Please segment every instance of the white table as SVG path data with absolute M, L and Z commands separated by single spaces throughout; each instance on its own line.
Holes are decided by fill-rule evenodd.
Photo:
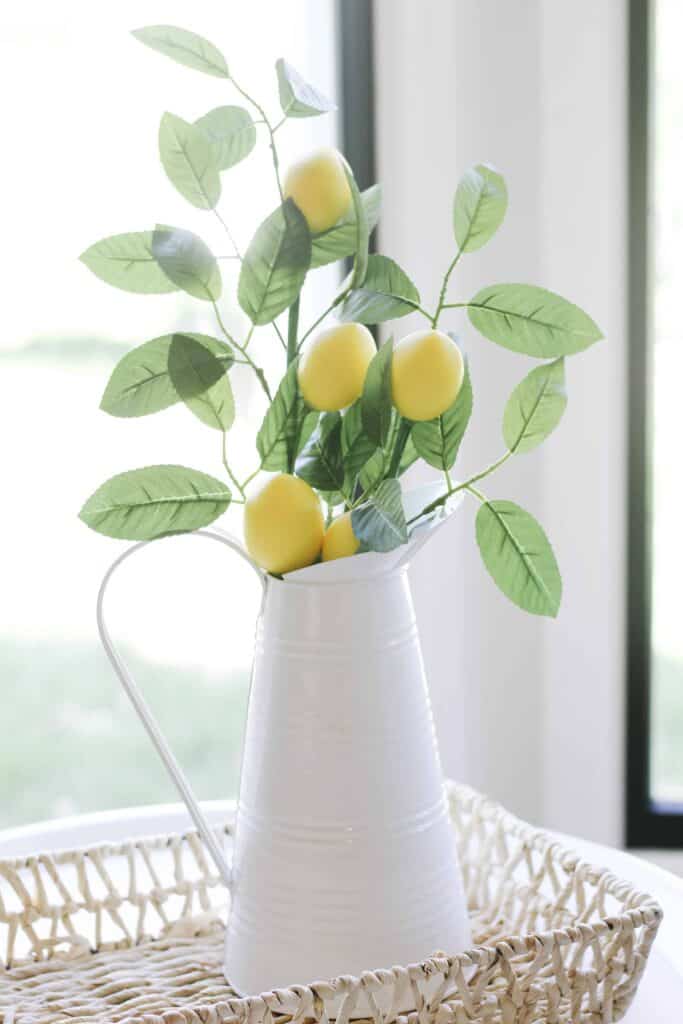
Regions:
M 627 1024 L 679 1024 L 683 1019 L 683 880 L 645 861 L 620 851 L 568 836 L 559 836 L 563 843 L 575 849 L 587 860 L 597 865 L 606 866 L 658 900 L 664 909 L 664 919 L 635 1003 L 624 1019 Z M 0 859 L 23 855 L 37 850 L 82 847 L 99 842 L 185 830 L 191 826 L 187 813 L 181 805 L 166 805 L 86 815 L 0 832 Z M 234 809 L 231 803 L 217 802 L 203 805 L 211 821 L 224 821 Z

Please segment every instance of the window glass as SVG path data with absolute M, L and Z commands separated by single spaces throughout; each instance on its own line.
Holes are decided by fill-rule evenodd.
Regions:
M 151 228 L 156 223 L 178 224 L 201 235 L 220 258 L 232 250 L 218 219 L 185 203 L 167 180 L 156 153 L 158 122 L 165 109 L 192 121 L 218 104 L 243 102 L 228 82 L 182 67 L 137 43 L 129 34 L 150 11 L 149 5 L 27 0 L 4 11 L 2 81 L 5 137 L 12 157 L 4 161 L 3 251 L 7 261 L 0 342 L 0 406 L 2 422 L 2 586 L 0 590 L 0 675 L 2 690 L 2 741 L 0 745 L 0 827 L 77 812 L 177 799 L 99 646 L 95 624 L 95 599 L 100 577 L 125 545 L 94 534 L 76 518 L 89 493 L 113 473 L 147 464 L 180 463 L 222 476 L 220 437 L 181 407 L 140 420 L 114 419 L 97 408 L 114 363 L 133 345 L 180 328 L 218 335 L 210 306 L 181 294 L 138 296 L 114 289 L 95 278 L 76 258 L 87 246 L 108 235 Z M 128 562 L 112 585 L 107 614 L 113 632 L 202 798 L 224 798 L 235 794 L 254 627 L 260 588 L 249 567 L 218 544 L 192 537 L 161 541 Z M 278 4 L 263 0 L 222 4 L 167 1 L 158 20 L 187 27 L 211 39 L 224 52 L 233 76 L 275 116 L 279 110 L 274 62 L 282 55 L 329 96 L 338 94 L 333 0 Z M 261 133 L 257 149 L 244 163 L 223 174 L 222 215 L 242 248 L 277 201 L 269 150 Z M 256 465 L 253 438 L 266 406 L 253 378 L 239 366 L 232 374 L 239 420 L 229 437 L 230 456 L 244 478 Z M 289 121 L 278 133 L 282 164 L 316 145 L 337 144 L 338 119 L 334 116 Z M 302 304 L 302 324 L 306 326 L 327 303 L 338 280 L 338 267 L 311 273 Z M 275 384 L 284 369 L 284 354 L 272 328 L 261 328 L 252 346 Z M 247 328 L 235 300 L 236 261 L 222 257 L 224 320 L 240 337 Z M 230 512 L 220 524 L 239 533 L 240 515 Z
M 653 486 L 653 602 L 651 796 L 657 804 L 683 804 L 683 638 L 681 596 L 683 572 L 683 547 L 681 543 L 681 510 L 683 506 L 683 475 L 680 446 L 682 434 L 680 382 L 683 371 L 683 345 L 680 308 L 683 289 L 683 191 L 680 184 L 683 179 L 683 65 L 680 58 L 680 41 L 683 34 L 683 8 L 677 0 L 658 0 L 653 4 L 654 20 L 653 75 L 651 83 L 652 109 L 651 162 L 652 266 L 652 305 L 653 331 L 651 401 L 653 424 L 652 472 Z

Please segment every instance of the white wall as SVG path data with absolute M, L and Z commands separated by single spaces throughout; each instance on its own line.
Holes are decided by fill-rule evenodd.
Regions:
M 623 429 L 625 136 L 625 0 L 576 0 L 571 5 L 549 0 L 422 0 L 375 0 L 379 176 L 385 191 L 380 247 L 409 271 L 430 307 L 453 249 L 451 202 L 458 178 L 471 163 L 488 160 L 504 171 L 510 191 L 510 211 L 498 236 L 483 252 L 462 259 L 452 293 L 466 299 L 480 284 L 525 280 L 553 288 L 590 310 L 610 339 L 569 362 L 569 408 L 561 428 L 539 451 L 513 459 L 485 489 L 490 496 L 516 499 L 540 517 L 554 544 L 564 576 L 564 606 L 556 623 L 525 617 L 499 595 L 481 567 L 473 536 L 473 509 L 468 507 L 414 568 L 414 581 L 446 770 L 486 790 L 529 819 L 606 842 L 621 840 L 623 680 L 624 433 Z M 499 425 L 506 396 L 533 363 L 488 343 L 454 315 L 444 325 L 460 331 L 471 362 L 476 408 L 457 471 L 460 476 L 480 468 L 503 451 Z M 406 320 L 392 326 L 401 333 L 413 326 Z

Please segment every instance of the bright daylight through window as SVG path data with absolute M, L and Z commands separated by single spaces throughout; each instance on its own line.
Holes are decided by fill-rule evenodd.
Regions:
M 242 102 L 228 82 L 217 101 L 216 79 L 184 70 L 142 47 L 129 33 L 141 25 L 136 4 L 95 5 L 79 0 L 55 6 L 44 0 L 28 0 L 5 14 L 2 78 L 4 95 L 21 93 L 22 102 L 7 108 L 5 128 L 23 157 L 6 170 L 5 194 L 31 196 L 32 206 L 8 204 L 2 230 L 15 272 L 0 343 L 0 403 L 22 444 L 3 446 L 3 472 L 23 501 L 4 503 L 4 530 L 14 540 L 4 548 L 0 600 L 0 674 L 11 693 L 3 693 L 3 741 L 0 751 L 0 827 L 84 811 L 175 800 L 176 795 L 106 661 L 95 629 L 94 602 L 101 575 L 123 547 L 84 528 L 76 516 L 83 502 L 102 480 L 129 467 L 173 462 L 221 475 L 220 435 L 206 430 L 182 405 L 145 420 L 114 420 L 96 407 L 114 365 L 127 349 L 175 328 L 217 335 L 212 309 L 179 291 L 166 295 L 135 295 L 107 287 L 77 261 L 80 253 L 97 240 L 120 232 L 150 230 L 156 223 L 179 224 L 201 235 L 221 260 L 224 320 L 239 336 L 247 322 L 234 297 L 236 273 L 230 241 L 214 214 L 189 207 L 163 173 L 157 149 L 158 122 L 165 109 L 192 121 L 217 104 Z M 248 567 L 215 546 L 189 536 L 151 546 L 113 583 L 108 621 L 200 796 L 220 799 L 235 793 L 259 587 Z M 339 99 L 334 0 L 305 0 L 292 6 L 253 0 L 233 14 L 228 4 L 205 4 L 192 11 L 192 27 L 225 48 L 234 75 L 274 113 L 279 109 L 274 61 L 284 54 L 328 95 Z M 246 246 L 255 225 L 277 204 L 268 149 L 263 141 L 249 158 L 225 174 L 220 212 L 240 246 Z M 230 457 L 243 477 L 254 468 L 253 438 L 266 406 L 253 376 L 233 370 L 241 413 L 230 435 Z M 278 144 L 284 165 L 315 146 L 337 144 L 339 115 L 293 122 Z M 304 323 L 333 296 L 339 269 L 320 268 L 310 275 L 301 304 Z M 282 352 L 272 326 L 259 329 L 252 348 L 267 372 L 280 365 Z M 163 20 L 185 25 L 188 5 L 172 0 L 164 4 Z M 29 496 L 37 487 L 50 502 L 32 503 Z
M 680 579 L 683 572 L 683 549 L 680 542 L 683 478 L 678 441 L 681 431 L 680 375 L 683 370 L 680 305 L 683 282 L 683 193 L 680 185 L 683 174 L 683 65 L 680 58 L 680 42 L 683 31 L 683 8 L 678 0 L 655 0 L 653 11 L 651 64 L 650 207 L 652 220 L 651 239 L 651 367 L 650 396 L 653 432 L 651 454 L 652 489 L 652 661 L 650 765 L 650 796 L 657 805 L 683 805 L 683 631 L 681 627 Z

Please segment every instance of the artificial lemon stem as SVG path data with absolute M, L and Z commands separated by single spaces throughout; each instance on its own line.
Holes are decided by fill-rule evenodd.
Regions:
M 483 493 L 473 486 L 470 485 L 465 488 L 466 491 L 470 493 L 477 498 L 480 502 L 485 503 L 487 502 L 487 498 Z
M 263 469 L 261 464 L 241 483 L 241 491 L 245 492 L 248 485 L 259 473 Z
M 413 306 L 414 311 L 423 315 L 429 322 L 433 324 L 434 319 L 433 315 L 426 310 L 418 304 L 414 303 L 408 303 Z
M 213 207 L 213 212 L 225 231 L 234 251 L 235 258 L 241 261 L 242 259 L 241 253 L 230 230 L 228 225 L 220 213 L 217 208 Z
M 393 478 L 397 477 L 399 473 L 400 463 L 413 423 L 402 416 L 398 429 L 390 463 L 388 473 L 388 478 Z
M 227 455 L 227 435 L 225 429 L 222 433 L 222 461 L 227 474 L 230 480 L 240 493 L 242 500 L 245 500 L 245 495 L 244 490 L 233 473 L 229 465 Z
M 351 288 L 347 288 L 336 296 L 334 300 L 307 330 L 302 337 L 298 345 L 297 352 L 299 351 L 308 337 L 339 304 L 344 301 Z
M 287 365 L 289 366 L 296 358 L 298 351 L 297 339 L 300 305 L 300 297 L 298 296 L 289 308 L 288 317 L 287 352 Z
M 514 454 L 514 450 L 507 450 L 504 455 L 480 472 L 474 475 L 464 482 L 448 488 L 447 492 L 427 505 L 416 515 L 409 520 L 409 525 L 443 505 L 454 494 L 464 490 L 476 495 L 482 502 L 487 500 L 473 485 L 491 474 L 500 467 Z
M 445 307 L 446 294 L 450 278 L 462 254 L 463 249 L 459 248 L 454 258 L 450 264 L 444 276 L 437 306 L 432 322 L 432 326 L 436 329 L 439 318 L 442 311 Z
M 226 328 L 215 300 L 211 299 L 212 304 L 219 327 L 224 335 L 229 344 L 239 351 L 248 365 L 253 369 L 269 401 L 272 401 L 272 397 L 268 383 L 263 370 L 253 361 L 246 350 L 245 346 L 239 344 Z
M 285 352 L 287 351 L 287 344 L 284 338 L 280 329 L 275 321 L 273 321 L 272 325 Z
M 468 487 L 491 474 L 506 462 L 515 454 L 515 449 L 509 449 L 501 457 L 491 464 L 484 470 L 468 479 L 464 484 L 459 485 L 454 488 L 455 491 Z
M 283 201 L 284 197 L 279 174 L 279 160 L 275 144 L 274 134 L 283 122 L 279 122 L 275 127 L 273 127 L 262 106 L 238 84 L 234 78 L 230 75 L 230 80 L 235 88 L 243 97 L 248 102 L 256 109 L 260 116 L 260 120 L 266 127 L 268 131 L 270 139 L 270 146 L 275 174 L 280 200 Z

